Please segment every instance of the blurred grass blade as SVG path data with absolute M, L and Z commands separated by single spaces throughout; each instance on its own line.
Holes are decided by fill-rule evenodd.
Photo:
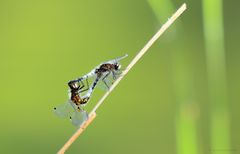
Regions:
M 164 21 L 170 16 L 168 15 L 173 13 L 171 12 L 174 12 L 174 8 L 172 2 L 169 0 L 148 0 L 148 2 L 151 8 L 155 14 L 159 22 L 163 22 Z
M 198 139 L 197 132 L 197 120 L 199 113 L 199 109 L 196 103 L 192 103 L 190 102 L 186 104 L 181 104 L 180 108 L 180 112 L 178 116 L 176 116 L 176 129 L 177 153 L 180 154 L 194 154 L 198 153 L 198 148 L 197 137 Z
M 193 70 L 192 65 L 189 65 L 189 59 L 188 52 L 177 52 L 179 53 L 174 52 L 171 57 L 172 59 L 173 80 L 173 84 L 175 93 L 174 93 L 176 101 L 178 107 L 177 109 L 175 121 L 176 121 L 176 139 L 177 153 L 180 154 L 184 154 L 189 153 L 194 154 L 198 154 L 198 140 L 197 125 L 198 121 L 197 117 L 194 113 L 199 110 L 199 109 L 195 102 L 194 99 L 195 94 L 194 89 L 192 71 L 190 70 Z
M 170 13 L 171 15 L 173 11 L 174 13 L 174 8 L 175 8 L 171 0 L 147 0 L 149 5 L 157 19 L 157 20 L 161 25 L 169 16 Z M 171 30 L 169 30 L 168 35 L 166 37 L 167 39 L 171 39 L 176 37 L 176 35 L 177 29 L 176 31 L 177 26 L 173 25 L 172 26 Z M 159 25 L 156 26 L 159 27 Z
M 203 0 L 203 11 L 204 29 L 206 52 L 207 63 L 209 94 L 209 98 L 211 106 L 211 149 L 210 149 L 212 153 L 220 150 L 224 150 L 224 154 L 228 154 L 231 153 L 230 146 L 230 129 L 229 127 L 230 121 L 227 102 L 227 96 L 226 75 L 224 45 L 224 34 L 223 21 L 222 0 Z

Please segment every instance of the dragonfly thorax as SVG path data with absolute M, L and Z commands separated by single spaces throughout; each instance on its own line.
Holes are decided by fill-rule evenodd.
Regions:
M 96 75 L 97 74 L 101 73 L 108 72 L 115 70 L 119 70 L 121 66 L 119 63 L 109 64 L 111 63 L 107 63 L 100 65 L 100 67 L 95 70 Z

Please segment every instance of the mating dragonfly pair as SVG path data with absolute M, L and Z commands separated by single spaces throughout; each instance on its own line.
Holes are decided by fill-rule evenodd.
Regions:
M 58 116 L 64 118 L 65 118 L 69 117 L 72 122 L 73 125 L 77 126 L 81 125 L 84 121 L 88 119 L 88 114 L 83 108 L 89 101 L 96 86 L 98 85 L 102 85 L 101 88 L 105 90 L 108 90 L 115 80 L 120 76 L 122 72 L 121 70 L 121 66 L 119 61 L 127 57 L 129 55 L 124 55 L 126 56 L 121 57 L 105 62 L 102 63 L 85 75 L 75 80 L 72 80 L 68 82 L 69 90 L 69 97 L 68 101 L 63 104 L 56 107 L 54 107 L 54 113 Z M 92 79 L 92 83 L 89 87 L 89 79 Z

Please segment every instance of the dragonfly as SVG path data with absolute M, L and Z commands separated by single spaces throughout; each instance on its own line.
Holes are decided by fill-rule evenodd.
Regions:
M 84 121 L 88 119 L 88 114 L 83 108 L 89 101 L 92 94 L 97 84 L 101 84 L 101 80 L 104 85 L 104 90 L 109 89 L 109 88 L 114 81 L 118 78 L 121 73 L 121 66 L 119 61 L 127 57 L 129 55 L 124 55 L 124 56 L 107 61 L 102 63 L 93 69 L 88 73 L 82 77 L 79 78 L 68 82 L 69 90 L 69 97 L 68 101 L 54 108 L 54 113 L 58 116 L 64 118 L 69 117 L 72 122 L 72 124 L 76 126 L 80 126 Z M 89 85 L 89 79 L 93 77 L 93 81 L 91 85 L 90 87 Z M 86 83 L 83 82 L 85 81 Z
M 76 126 L 80 126 L 84 121 L 88 119 L 88 114 L 83 108 L 87 103 L 90 99 L 90 97 L 94 89 L 93 86 L 89 87 L 89 85 L 88 80 L 86 86 L 85 85 L 82 78 L 80 78 L 78 79 L 69 81 L 68 83 L 69 89 L 69 97 L 68 101 L 56 107 L 54 107 L 54 113 L 58 116 L 62 118 L 66 118 L 69 117 L 72 122 L 72 124 Z M 86 91 L 88 92 L 84 95 L 81 94 L 84 92 Z
M 113 83 L 121 74 L 122 73 L 120 61 L 128 56 L 126 53 L 124 56 L 116 58 L 112 60 L 107 61 L 102 63 L 93 69 L 88 73 L 82 77 L 82 79 L 86 79 L 88 81 L 89 78 L 93 78 L 94 79 L 93 86 L 92 88 L 94 89 L 97 84 L 102 85 L 101 88 L 101 89 L 105 90 L 109 90 L 110 87 Z

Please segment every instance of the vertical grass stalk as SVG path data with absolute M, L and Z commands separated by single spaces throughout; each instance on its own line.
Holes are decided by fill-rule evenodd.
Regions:
M 194 95 L 193 78 L 191 73 L 193 68 L 192 67 L 191 69 L 192 65 L 189 65 L 188 55 L 188 52 L 174 52 L 171 57 L 172 57 L 173 73 L 173 82 L 175 93 L 175 98 L 177 105 L 178 103 L 178 107 L 176 110 L 175 122 L 176 130 L 176 143 L 177 149 L 176 149 L 178 154 L 198 154 L 199 149 L 198 145 L 198 134 L 197 130 L 198 126 L 198 114 L 199 108 L 197 104 L 194 100 Z
M 209 93 L 209 98 L 211 110 L 211 137 L 211 145 L 210 150 L 212 153 L 216 153 L 216 151 L 224 151 L 224 154 L 231 154 L 230 145 L 230 121 L 227 102 L 227 97 L 226 74 L 225 56 L 224 49 L 224 36 L 223 15 L 223 11 L 222 0 L 203 0 L 203 18 L 205 41 L 206 50 L 207 66 Z
M 172 1 L 170 0 L 147 0 L 148 3 L 153 12 L 157 19 L 157 21 L 161 24 L 168 18 L 169 14 L 171 14 L 174 10 L 175 7 L 174 6 Z M 173 25 L 173 27 L 170 31 L 167 37 L 167 39 L 170 39 L 175 37 L 176 35 L 176 31 L 177 31 L 176 27 L 178 26 Z
M 172 2 L 170 1 L 172 0 L 147 0 L 149 5 L 156 16 L 159 22 L 165 21 L 168 17 L 170 13 L 171 14 L 174 10 L 174 7 Z
M 177 149 L 177 153 L 180 154 L 197 154 L 198 152 L 198 145 L 197 141 L 198 137 L 197 130 L 197 123 L 198 113 L 195 107 L 196 103 L 191 103 L 189 102 L 184 105 L 182 103 L 180 107 L 180 113 L 177 113 L 176 120 L 176 129 Z

